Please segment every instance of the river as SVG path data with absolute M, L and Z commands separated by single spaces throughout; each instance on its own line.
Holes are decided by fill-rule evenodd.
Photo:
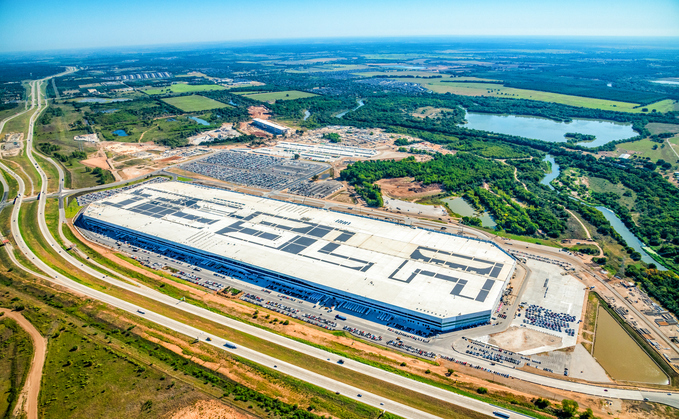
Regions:
M 602 212 L 604 216 L 615 230 L 621 235 L 629 247 L 630 247 L 641 254 L 641 260 L 647 264 L 654 263 L 657 267 L 658 270 L 667 270 L 665 267 L 653 259 L 643 248 L 644 244 L 630 231 L 612 210 L 602 206 L 596 206 L 595 208 Z
M 641 254 L 641 260 L 647 264 L 654 263 L 657 267 L 658 270 L 667 270 L 665 267 L 656 261 L 643 249 L 644 245 L 625 225 L 619 217 L 611 210 L 606 207 L 600 206 L 596 206 L 595 208 L 600 211 L 609 222 L 615 231 L 624 239 L 628 246 Z M 539 183 L 547 185 L 550 189 L 554 190 L 550 183 L 550 182 L 558 177 L 560 171 L 560 167 L 551 155 L 547 155 L 543 161 L 547 161 L 551 163 L 552 172 L 545 175 L 545 176 Z M 587 205 L 584 201 L 579 201 Z
M 539 183 L 546 185 L 552 190 L 555 188 L 551 185 L 551 181 L 555 179 L 559 176 L 560 172 L 560 168 L 551 155 L 546 155 L 546 157 L 542 160 L 550 163 L 551 172 L 546 174 L 544 178 Z
M 596 136 L 596 140 L 589 142 L 582 142 L 577 144 L 587 147 L 598 147 L 613 141 L 634 137 L 638 134 L 632 129 L 632 125 L 598 120 L 575 119 L 571 122 L 565 123 L 543 118 L 524 116 L 490 114 L 467 112 L 466 117 L 468 122 L 465 127 L 473 129 L 518 136 L 552 142 L 566 142 L 565 133 L 577 133 Z
M 312 114 L 308 111 L 310 110 L 306 110 L 305 109 L 304 114 L 303 120 L 306 121 L 311 115 Z
M 334 116 L 337 118 L 341 118 L 348 113 L 351 112 L 355 111 L 361 107 L 364 106 L 364 103 L 362 99 L 359 99 L 357 100 L 358 106 L 350 110 L 346 111 L 345 111 Z

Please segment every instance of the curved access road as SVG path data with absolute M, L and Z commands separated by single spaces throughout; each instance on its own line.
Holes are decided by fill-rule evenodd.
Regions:
M 191 337 L 207 336 L 204 332 L 161 315 L 140 308 L 134 305 L 83 285 L 59 273 L 44 262 L 33 253 L 22 238 L 18 221 L 25 185 L 22 179 L 13 172 L 9 171 L 19 184 L 19 195 L 12 211 L 11 222 L 11 231 L 17 243 L 18 249 L 47 276 L 40 277 L 65 287 L 77 293 L 106 303 L 118 308 L 144 317 L 156 323 Z M 259 364 L 278 369 L 285 373 L 333 392 L 339 392 L 348 397 L 380 409 L 384 409 L 404 417 L 435 419 L 435 416 L 400 403 L 392 401 L 353 386 L 337 382 L 332 379 L 246 348 L 227 349 L 223 346 L 227 342 L 215 336 L 209 344 L 218 345 L 221 349 L 232 351 Z M 33 127 L 41 109 L 40 90 L 36 93 L 38 109 L 32 116 L 29 123 L 29 130 L 31 134 L 27 143 L 27 154 L 31 162 L 43 180 L 39 208 L 38 222 L 42 234 L 56 250 L 58 245 L 47 228 L 44 216 L 46 197 L 46 176 L 33 157 L 31 147 Z M 117 286 L 123 287 L 170 305 L 178 306 L 180 301 L 170 298 L 145 287 L 139 287 L 104 276 L 105 280 Z M 82 264 L 66 252 L 59 252 L 67 261 L 92 276 L 99 277 L 100 273 Z M 482 407 L 482 412 L 490 415 L 498 409 L 470 398 Z M 188 311 L 199 308 L 183 303 L 180 307 Z M 223 324 L 226 318 L 213 314 L 217 321 Z M 212 312 L 200 309 L 207 314 Z
M 34 351 L 28 375 L 23 388 L 19 395 L 13 415 L 20 418 L 22 410 L 26 412 L 27 419 L 37 419 L 39 402 L 40 386 L 47 348 L 47 341 L 34 326 L 19 313 L 0 308 L 0 313 L 4 313 L 5 316 L 14 320 L 28 333 L 33 342 Z
M 104 275 L 102 279 L 118 287 L 132 291 L 145 297 L 210 320 L 222 325 L 259 337 L 296 351 L 321 359 L 336 362 L 338 357 L 318 348 L 312 347 L 293 340 L 222 316 L 212 312 L 177 300 L 144 286 L 137 286 Z M 20 234 L 18 222 L 19 205 L 15 205 L 12 216 L 11 227 L 19 248 L 38 267 L 49 276 L 49 280 L 56 282 L 74 291 L 144 317 L 159 324 L 190 336 L 208 336 L 199 330 L 135 306 L 106 294 L 89 288 L 61 275 L 36 257 L 25 244 Z M 498 365 L 493 366 L 475 358 L 464 359 L 463 354 L 455 354 L 458 358 L 499 371 L 524 380 L 555 388 L 603 397 L 639 400 L 647 397 L 651 400 L 679 407 L 679 397 L 665 396 L 658 392 L 643 393 L 636 390 L 606 388 L 590 384 L 569 382 L 549 377 L 544 377 Z M 392 383 L 417 392 L 468 408 L 478 412 L 490 415 L 495 411 L 503 409 L 435 387 L 350 360 L 345 360 L 343 367 Z M 267 355 L 255 352 L 243 347 L 231 351 L 261 364 L 269 366 L 274 362 L 277 368 L 284 364 L 286 373 L 332 391 L 342 386 L 342 391 L 350 397 L 355 388 L 335 382 L 329 387 L 325 377 L 279 361 Z M 45 222 L 44 214 L 46 194 L 41 192 L 38 221 L 41 233 L 54 249 L 58 249 L 59 245 L 50 234 Z M 414 415 L 412 408 L 390 401 L 383 401 L 391 412 L 408 417 L 425 417 L 424 413 L 419 411 Z M 83 264 L 65 251 L 59 254 L 69 263 L 90 275 L 100 278 L 102 274 Z M 46 175 L 35 162 L 29 150 L 28 154 L 43 180 L 43 192 L 46 187 Z M 371 402 L 371 398 L 361 398 L 361 402 Z M 212 337 L 213 342 L 223 342 L 216 337 Z M 24 184 L 20 181 L 20 189 L 23 193 Z M 31 119 L 32 128 L 35 118 Z M 364 391 L 362 395 L 370 393 Z

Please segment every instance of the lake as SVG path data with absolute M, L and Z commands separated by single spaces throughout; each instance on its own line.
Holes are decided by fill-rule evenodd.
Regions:
M 210 123 L 200 118 L 194 117 L 195 116 L 190 116 L 189 119 L 191 119 L 202 125 L 210 125 Z
M 117 136 L 124 137 L 129 135 L 124 131 L 125 130 L 119 129 L 111 132 Z
M 593 355 L 610 376 L 616 380 L 620 380 L 653 384 L 668 384 L 668 378 L 659 367 L 626 332 L 606 310 L 599 305 L 597 315 L 597 322 Z
M 468 128 L 523 137 L 551 142 L 566 142 L 565 134 L 571 132 L 596 136 L 595 141 L 578 143 L 586 147 L 597 147 L 613 141 L 634 137 L 638 134 L 632 129 L 631 124 L 625 124 L 596 120 L 575 119 L 568 123 L 554 121 L 549 119 L 524 116 L 487 114 L 467 112 L 466 117 L 468 123 L 463 126 Z
M 547 185 L 550 189 L 554 190 L 554 188 L 551 184 L 551 181 L 555 179 L 559 176 L 560 172 L 560 168 L 551 155 L 547 155 L 543 160 L 549 162 L 551 166 L 551 172 L 546 174 L 544 178 L 539 182 L 542 184 Z
M 493 228 L 497 225 L 493 220 L 488 212 L 479 213 L 468 203 L 464 199 L 460 197 L 451 197 L 442 199 L 443 202 L 447 203 L 450 210 L 462 216 L 472 217 L 476 217 L 482 220 L 482 227 L 488 227 Z

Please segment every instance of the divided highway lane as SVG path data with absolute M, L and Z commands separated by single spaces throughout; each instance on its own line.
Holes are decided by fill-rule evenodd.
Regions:
M 18 220 L 23 197 L 19 196 L 13 208 L 11 220 L 11 230 L 20 251 L 40 269 L 49 276 L 44 278 L 61 285 L 78 293 L 107 303 L 116 307 L 151 319 L 157 323 L 193 337 L 206 334 L 199 330 L 151 312 L 147 312 L 134 305 L 78 283 L 62 275 L 34 255 L 21 236 Z M 271 366 L 281 364 L 283 372 L 331 391 L 339 391 L 352 398 L 381 409 L 387 408 L 393 413 L 410 418 L 434 418 L 434 416 L 393 401 L 387 401 L 366 391 L 340 383 L 328 378 L 280 361 L 266 355 L 242 347 L 235 350 L 241 356 L 264 365 Z M 116 280 L 105 275 L 103 279 L 110 283 L 164 303 L 207 318 L 229 327 L 244 325 L 203 309 L 180 302 L 148 288 L 135 286 Z M 53 248 L 60 249 L 47 227 L 44 215 L 46 200 L 46 175 L 34 160 L 31 147 L 32 135 L 27 142 L 27 154 L 43 181 L 42 191 L 39 203 L 39 213 L 38 220 L 41 233 Z M 71 264 L 95 277 L 99 277 L 100 273 L 82 264 L 66 252 L 60 252 L 61 256 Z M 474 410 L 490 415 L 498 409 L 473 399 L 468 399 L 466 404 L 476 405 Z M 256 335 L 267 334 L 271 341 L 276 335 L 251 326 L 247 332 Z M 37 96 L 38 110 L 32 117 L 29 123 L 30 133 L 40 112 L 40 93 L 38 89 Z M 25 188 L 24 181 L 13 172 L 9 171 L 19 183 L 19 193 L 23 195 Z M 317 350 L 316 357 L 328 360 L 328 352 Z M 339 358 L 332 356 L 331 361 L 336 362 Z M 359 368 L 366 366 L 356 363 Z M 289 342 L 295 342 L 285 338 Z M 361 397 L 365 393 L 365 398 Z
M 104 280 L 115 285 L 132 291 L 166 304 L 175 306 L 179 309 L 207 318 L 221 324 L 271 341 L 294 350 L 322 359 L 328 359 L 328 353 L 320 349 L 311 347 L 281 336 L 221 316 L 203 309 L 175 300 L 146 287 L 132 285 L 104 276 Z M 474 399 L 467 398 L 456 394 L 349 360 L 345 361 L 344 367 L 373 376 L 409 389 L 490 415 L 498 409 Z M 645 396 L 657 401 L 679 407 L 671 396 L 664 397 L 659 393 L 643 393 L 633 390 L 610 389 L 607 391 L 602 387 L 579 383 L 573 383 L 514 370 L 505 367 L 507 373 L 518 378 L 557 388 L 605 397 L 640 400 Z M 127 303 L 78 284 L 62 276 L 37 259 L 26 246 L 20 235 L 17 220 L 19 205 L 14 207 L 12 222 L 12 231 L 16 238 L 20 249 L 43 270 L 62 284 L 74 290 L 125 309 L 122 305 Z M 48 230 L 44 218 L 44 210 L 46 194 L 41 194 L 39 223 L 41 232 L 53 247 L 59 247 Z M 100 273 L 83 265 L 69 254 L 65 252 L 61 254 L 68 262 L 94 276 L 99 277 Z M 46 184 L 44 172 L 37 166 L 36 168 L 43 179 L 44 188 Z M 467 360 L 477 365 L 485 364 L 474 358 Z M 20 181 L 20 191 L 24 191 L 24 184 Z M 493 366 L 494 370 L 503 371 L 499 366 Z M 36 119 L 32 118 L 32 126 Z M 166 320 L 172 322 L 171 318 Z

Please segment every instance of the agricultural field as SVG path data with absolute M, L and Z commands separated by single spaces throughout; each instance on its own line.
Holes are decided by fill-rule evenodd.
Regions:
M 301 73 L 324 72 L 347 71 L 351 71 L 368 69 L 369 67 L 364 65 L 342 64 L 330 64 L 322 66 L 312 67 L 306 69 L 290 69 L 285 72 L 292 73 Z
M 154 88 L 150 88 L 142 89 L 144 93 L 151 95 L 170 94 L 178 94 L 192 92 L 206 91 L 221 90 L 227 89 L 223 86 L 211 84 L 197 85 L 191 85 L 183 83 L 178 83 L 167 87 Z
M 499 84 L 487 83 L 448 82 L 441 80 L 432 81 L 425 79 L 407 79 L 437 93 L 449 93 L 467 96 L 477 96 L 496 97 L 516 99 L 525 99 L 562 104 L 572 106 L 623 112 L 640 113 L 643 111 L 637 103 L 632 103 L 590 98 L 538 91 L 505 87 Z M 649 112 L 656 108 L 652 105 L 648 105 Z
M 293 90 L 288 91 L 273 92 L 261 93 L 257 93 L 241 92 L 237 93 L 252 99 L 264 102 L 274 102 L 280 100 L 293 100 L 303 98 L 315 97 L 317 95 L 310 93 L 299 91 Z
M 430 71 L 402 70 L 392 70 L 388 71 L 372 71 L 353 73 L 355 75 L 365 77 L 378 77 L 376 76 L 395 77 L 411 76 L 414 78 L 436 78 L 436 80 L 454 80 L 464 82 L 496 82 L 501 83 L 501 81 L 486 78 L 470 77 L 455 77 L 448 74 L 442 74 Z
M 165 102 L 186 112 L 194 112 L 222 108 L 230 108 L 231 106 L 206 97 L 198 95 L 192 95 L 188 96 L 183 96 L 166 98 L 162 99 Z

